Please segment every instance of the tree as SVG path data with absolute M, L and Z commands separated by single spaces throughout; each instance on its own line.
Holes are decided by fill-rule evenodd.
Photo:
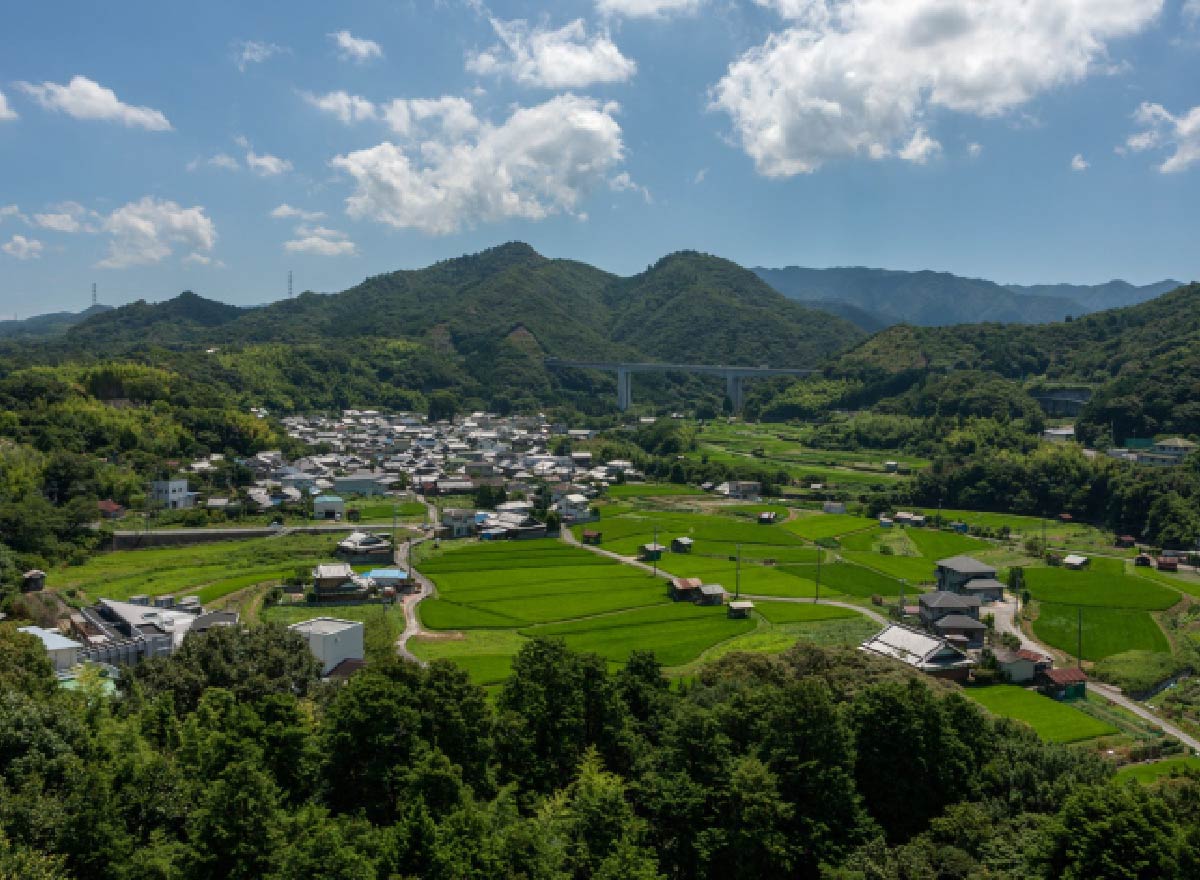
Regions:
M 14 691 L 33 697 L 47 697 L 57 689 L 57 683 L 49 656 L 39 639 L 31 634 L 19 632 L 15 624 L 0 624 L 0 691 Z
M 189 634 L 177 652 L 167 658 L 156 658 L 144 661 L 123 674 L 122 685 L 127 692 L 135 680 L 148 697 L 170 691 L 179 710 L 188 711 L 197 705 L 205 689 L 214 687 L 229 689 L 239 700 L 250 702 L 268 694 L 277 693 L 304 695 L 319 681 L 320 667 L 303 637 L 280 624 L 265 624 L 246 629 L 235 627 L 217 627 L 200 634 Z
M 278 809 L 278 792 L 268 775 L 252 761 L 243 760 L 230 763 L 217 778 L 198 786 L 196 807 L 188 818 L 188 838 L 192 844 L 186 872 L 189 880 L 258 880 L 268 874 L 277 861 L 277 849 L 281 842 Z
M 1067 880 L 1114 880 L 1162 878 L 1178 876 L 1178 842 L 1175 836 L 1177 826 L 1164 803 L 1134 785 L 1110 785 L 1081 789 L 1068 800 L 1059 816 L 1059 822 L 1052 836 L 1050 859 L 1053 875 Z
M 458 396 L 449 391 L 442 390 L 435 392 L 429 396 L 428 407 L 428 416 L 430 421 L 452 420 L 458 411 L 459 405 Z
M 1194 505 L 1189 503 L 1177 492 L 1173 491 L 1160 495 L 1151 506 L 1147 517 L 1145 533 L 1147 539 L 1160 546 L 1177 549 L 1193 547 L 1200 536 L 1200 518 L 1197 514 Z

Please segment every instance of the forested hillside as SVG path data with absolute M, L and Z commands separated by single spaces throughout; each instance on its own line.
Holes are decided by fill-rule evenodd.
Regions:
M 671 255 L 633 278 L 622 279 L 576 261 L 545 259 L 525 244 L 513 243 L 423 269 L 378 275 L 338 295 L 307 294 L 259 308 L 240 309 L 187 293 L 159 304 L 136 303 L 95 317 L 72 329 L 64 339 L 26 356 L 65 359 L 131 357 L 246 389 L 245 399 L 285 409 L 345 404 L 386 405 L 399 394 L 412 401 L 441 388 L 501 411 L 570 402 L 587 408 L 597 400 L 594 382 L 611 383 L 612 377 L 549 373 L 542 364 L 545 357 L 648 360 L 809 367 L 861 340 L 865 334 L 843 319 L 793 303 L 735 264 L 692 251 Z
M 1200 377 L 1200 285 L 1192 283 L 1141 305 L 1093 314 L 1071 321 L 1045 325 L 969 325 L 937 328 L 905 326 L 890 327 L 835 359 L 825 373 L 843 383 L 830 405 L 869 406 L 927 384 L 934 376 L 957 371 L 975 371 L 1007 381 L 1014 394 L 1060 385 L 1085 388 L 1093 394 L 1076 427 L 1088 442 L 1100 440 L 1102 431 L 1115 440 L 1166 433 L 1200 434 L 1200 407 L 1196 393 Z M 803 383 L 798 383 L 762 406 L 764 414 L 786 417 L 786 399 L 802 393 Z
M 188 638 L 174 656 L 144 662 L 124 673 L 116 699 L 103 697 L 98 679 L 82 677 L 78 691 L 59 688 L 37 639 L 0 627 L 0 788 L 0 876 L 17 880 L 336 880 L 534 878 L 544 880 L 753 880 L 782 877 L 863 880 L 988 877 L 1000 880 L 1193 877 L 1200 862 L 1199 783 L 1188 776 L 1145 787 L 1113 781 L 1110 764 L 1087 752 L 1041 741 L 1026 725 L 993 718 L 955 690 L 859 651 L 799 646 L 779 656 L 729 655 L 683 688 L 670 687 L 653 656 L 638 651 L 615 673 L 600 656 L 567 652 L 561 641 L 531 640 L 516 657 L 510 679 L 491 696 L 446 660 L 424 668 L 379 654 L 343 686 L 321 685 L 318 665 L 301 637 L 277 624 L 249 630 L 221 627 Z

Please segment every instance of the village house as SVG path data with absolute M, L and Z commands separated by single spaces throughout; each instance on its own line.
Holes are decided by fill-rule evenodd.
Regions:
M 981 603 L 979 597 L 974 595 L 962 595 L 946 591 L 938 591 L 923 594 L 919 597 L 918 614 L 922 624 L 930 628 L 943 618 L 956 615 L 965 616 L 977 620 Z
M 955 556 L 937 561 L 936 566 L 937 590 L 977 596 L 981 601 L 997 601 L 1003 598 L 1004 586 L 996 578 L 996 569 L 969 556 Z
M 124 516 L 126 512 L 125 507 L 111 499 L 103 499 L 98 504 L 98 509 L 101 516 L 105 519 L 115 520 Z
M 581 494 L 573 493 L 565 496 L 558 502 L 558 512 L 564 521 L 573 522 L 586 522 L 594 518 L 589 499 Z
M 198 494 L 189 490 L 189 485 L 187 479 L 171 479 L 167 480 L 156 480 L 151 483 L 151 499 L 155 505 L 168 510 L 190 509 L 194 507 Z
M 975 662 L 964 651 L 944 639 L 894 623 L 862 644 L 859 650 L 902 662 L 930 676 L 958 681 L 967 681 Z
M 80 643 L 63 636 L 59 631 L 46 629 L 35 626 L 26 626 L 18 628 L 20 632 L 36 637 L 41 642 L 49 657 L 55 672 L 60 673 L 67 671 L 77 663 L 79 650 L 83 647 Z
M 1025 684 L 1033 681 L 1039 673 L 1046 671 L 1052 667 L 1051 658 L 1029 650 L 1023 649 L 1017 651 L 1000 648 L 993 652 L 999 671 L 1010 682 L 1014 684 Z
M 1197 444 L 1185 439 L 1176 437 L 1155 441 L 1151 449 L 1137 453 L 1137 461 L 1142 464 L 1157 466 L 1179 466 L 1197 448 Z
M 460 508 L 443 508 L 441 515 L 441 536 L 453 539 L 472 537 L 476 531 L 476 512 L 470 509 Z

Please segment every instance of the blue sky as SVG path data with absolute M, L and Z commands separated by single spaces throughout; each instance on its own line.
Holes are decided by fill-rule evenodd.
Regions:
M 113 4 L 24 4 L 9 14 L 0 41 L 0 317 L 86 306 L 94 280 L 105 303 L 165 299 L 186 288 L 227 302 L 258 303 L 285 296 L 289 268 L 299 290 L 338 291 L 380 271 L 417 267 L 510 240 L 629 275 L 675 249 L 700 249 L 750 265 L 852 265 L 936 269 L 1020 283 L 1200 277 L 1196 208 L 1200 195 L 1200 0 L 564 0 L 555 4 L 472 0 L 180 4 L 130 1 Z

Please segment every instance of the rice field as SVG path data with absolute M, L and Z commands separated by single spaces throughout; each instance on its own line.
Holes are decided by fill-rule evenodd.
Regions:
M 1123 781 L 1130 780 L 1145 784 L 1152 783 L 1160 779 L 1188 772 L 1194 773 L 1200 770 L 1200 757 L 1189 756 L 1169 758 L 1149 763 L 1133 764 L 1124 766 L 1117 771 L 1116 778 Z
M 1036 599 L 1049 603 L 1114 608 L 1150 610 L 1163 610 L 1176 604 L 1181 597 L 1177 591 L 1147 578 L 1126 574 L 1122 560 L 1093 559 L 1087 569 L 1073 570 L 1062 568 L 1030 568 L 1025 570 L 1026 587 Z
M 1070 743 L 1118 733 L 1116 728 L 1069 705 L 1015 685 L 996 685 L 984 688 L 968 688 L 963 690 L 964 694 L 996 715 L 1021 721 L 1030 726 L 1041 738 L 1051 742 Z
M 1032 625 L 1034 634 L 1039 640 L 1074 656 L 1078 656 L 1078 624 L 1082 618 L 1082 659 L 1092 661 L 1100 660 L 1111 655 L 1133 650 L 1171 652 L 1170 644 L 1155 620 L 1148 612 L 1130 609 L 1058 604 L 1043 602 L 1039 604 L 1039 615 Z

